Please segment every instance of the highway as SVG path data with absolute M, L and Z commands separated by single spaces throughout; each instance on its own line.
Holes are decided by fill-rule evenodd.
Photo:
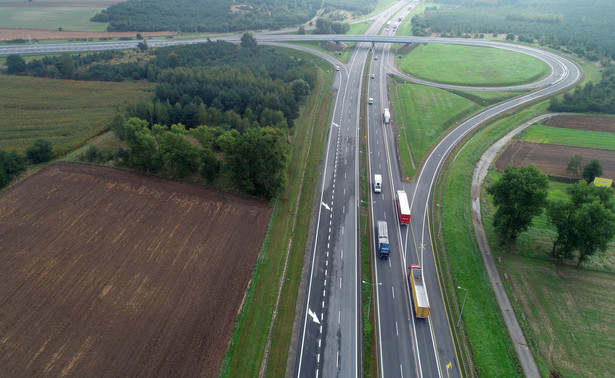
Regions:
M 398 3 L 376 16 L 365 35 L 276 35 L 254 34 L 259 43 L 292 42 L 302 40 L 333 40 L 358 42 L 347 64 L 333 63 L 341 68 L 334 76 L 335 102 L 323 157 L 317 215 L 314 220 L 314 236 L 311 245 L 306 291 L 299 298 L 303 308 L 298 344 L 291 347 L 291 353 L 296 352 L 293 375 L 299 377 L 362 377 L 360 310 L 360 284 L 372 284 L 376 293 L 378 364 L 379 374 L 383 377 L 455 377 L 463 375 L 455 344 L 435 262 L 429 221 L 429 208 L 435 181 L 446 158 L 457 144 L 476 127 L 498 115 L 571 86 L 580 79 L 581 73 L 577 66 L 562 57 L 532 47 L 483 40 L 392 36 L 392 29 L 376 36 L 390 17 L 392 25 L 399 17 L 405 17 L 409 3 Z M 458 44 L 507 49 L 531 55 L 546 62 L 552 70 L 547 78 L 525 86 L 505 88 L 472 88 L 478 90 L 533 90 L 526 94 L 490 107 L 466 120 L 439 141 L 425 160 L 415 183 L 403 182 L 399 174 L 393 129 L 383 123 L 382 112 L 383 107 L 393 108 L 387 97 L 386 76 L 394 73 L 410 81 L 450 89 L 463 89 L 463 87 L 429 83 L 396 71 L 388 43 L 419 43 Z M 364 136 L 359 134 L 360 106 L 367 106 L 368 142 L 370 185 L 374 172 L 383 174 L 383 189 L 381 194 L 370 193 L 371 220 L 387 220 L 391 245 L 391 258 L 381 261 L 374 255 L 375 274 L 373 282 L 360 283 L 360 250 L 358 232 L 359 186 L 359 142 Z M 0 56 L 95 51 L 136 48 L 138 41 L 99 42 L 0 46 Z M 423 268 L 432 313 L 428 319 L 414 319 L 406 269 L 411 264 L 420 264 Z M 404 188 L 411 202 L 411 225 L 399 226 L 394 205 L 393 192 Z M 367 60 L 371 58 L 370 71 L 375 77 L 369 80 L 367 97 L 375 99 L 372 106 L 362 102 L 361 89 Z M 199 43 L 207 39 L 170 39 L 166 40 L 147 40 L 149 47 Z M 238 43 L 240 36 L 219 38 Z M 332 62 L 334 57 L 318 53 Z M 377 43 L 371 52 L 372 43 Z

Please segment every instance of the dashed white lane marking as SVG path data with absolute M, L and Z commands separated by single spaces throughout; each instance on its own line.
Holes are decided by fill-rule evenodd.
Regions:
M 322 308 L 324 308 L 325 304 L 324 299 L 322 302 Z M 320 346 L 320 345 L 319 344 L 319 346 Z
M 396 332 L 397 336 L 399 336 L 398 325 L 397 320 L 395 323 L 396 328 Z
M 339 284 L 341 290 L 342 286 L 342 279 L 340 276 L 340 286 Z
M 320 332 L 322 335 L 322 325 L 320 325 Z
M 338 324 L 340 324 L 341 320 L 341 311 L 342 310 L 338 311 Z
M 317 368 L 315 376 L 317 378 L 319 377 L 319 371 Z
M 327 276 L 328 271 L 329 270 L 325 269 L 325 276 Z
M 393 286 L 391 287 L 393 299 L 395 298 L 394 287 Z
M 340 367 L 339 366 L 339 351 L 337 351 L 336 362 L 336 368 Z
M 327 280 L 325 278 L 324 282 L 324 286 L 328 285 L 327 284 Z
M 327 296 L 326 295 L 326 291 L 327 290 L 323 289 L 323 297 Z
M 341 234 L 344 235 L 345 228 L 343 225 L 341 229 Z
M 342 248 L 341 251 L 341 255 L 340 253 L 341 259 L 343 259 L 343 256 L 344 252 Z
M 317 356 L 317 363 L 319 363 L 320 357 L 320 353 L 318 353 Z

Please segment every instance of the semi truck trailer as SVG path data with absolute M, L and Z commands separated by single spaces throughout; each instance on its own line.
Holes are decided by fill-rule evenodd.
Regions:
M 388 227 L 386 221 L 378 221 L 377 224 L 378 248 L 378 254 L 380 259 L 388 259 L 390 254 L 390 248 L 388 236 Z
M 400 224 L 408 225 L 410 222 L 410 209 L 408 200 L 405 191 L 399 189 L 396 194 L 396 202 L 399 219 Z
M 408 277 L 411 287 L 415 313 L 415 317 L 420 318 L 429 318 L 430 310 L 429 302 L 425 285 L 423 278 L 423 273 L 421 267 L 418 265 L 411 265 L 409 268 Z

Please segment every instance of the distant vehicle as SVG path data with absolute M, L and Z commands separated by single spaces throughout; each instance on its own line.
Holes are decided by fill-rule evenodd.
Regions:
M 369 105 L 373 104 L 373 98 L 369 98 L 368 100 L 368 104 L 371 104 Z
M 410 210 L 408 200 L 405 191 L 399 189 L 396 194 L 396 200 L 397 208 L 399 219 L 400 224 L 404 224 L 408 225 L 410 222 Z
M 378 221 L 377 224 L 378 248 L 379 259 L 388 259 L 390 254 L 390 246 L 388 236 L 388 226 L 386 221 Z
M 371 74 L 370 78 L 371 77 L 373 80 L 375 78 L 375 74 Z
M 375 174 L 374 176 L 373 189 L 375 193 L 381 193 L 382 183 L 382 176 L 379 174 Z
M 423 276 L 422 268 L 418 265 L 411 265 L 409 268 L 408 277 L 412 290 L 412 295 L 414 304 L 415 316 L 418 318 L 429 318 L 430 309 L 429 302 Z
M 390 112 L 388 108 L 384 108 L 383 115 L 384 122 L 385 124 L 389 124 L 390 122 Z
M 335 67 L 336 71 L 340 71 L 340 68 L 341 67 L 337 66 Z

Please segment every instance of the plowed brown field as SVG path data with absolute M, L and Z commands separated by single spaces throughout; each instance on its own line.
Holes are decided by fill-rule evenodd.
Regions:
M 271 213 L 270 204 L 196 186 L 109 168 L 79 164 L 56 163 L 0 194 L 0 377 L 69 375 L 79 377 L 162 376 L 217 376 Z
M 615 151 L 557 145 L 535 143 L 519 141 L 513 141 L 507 147 L 504 153 L 500 155 L 496 163 L 496 168 L 502 170 L 510 165 L 519 166 L 523 166 L 531 164 L 535 165 L 540 171 L 548 175 L 564 177 L 570 177 L 566 170 L 568 163 L 574 155 L 579 155 L 583 156 L 582 163 L 584 165 L 595 159 L 599 161 L 603 169 L 603 173 L 602 177 L 615 178 Z
M 543 124 L 555 127 L 578 129 L 606 132 L 615 132 L 615 117 L 610 116 L 592 116 L 570 115 L 559 115 L 550 118 L 545 122 Z

